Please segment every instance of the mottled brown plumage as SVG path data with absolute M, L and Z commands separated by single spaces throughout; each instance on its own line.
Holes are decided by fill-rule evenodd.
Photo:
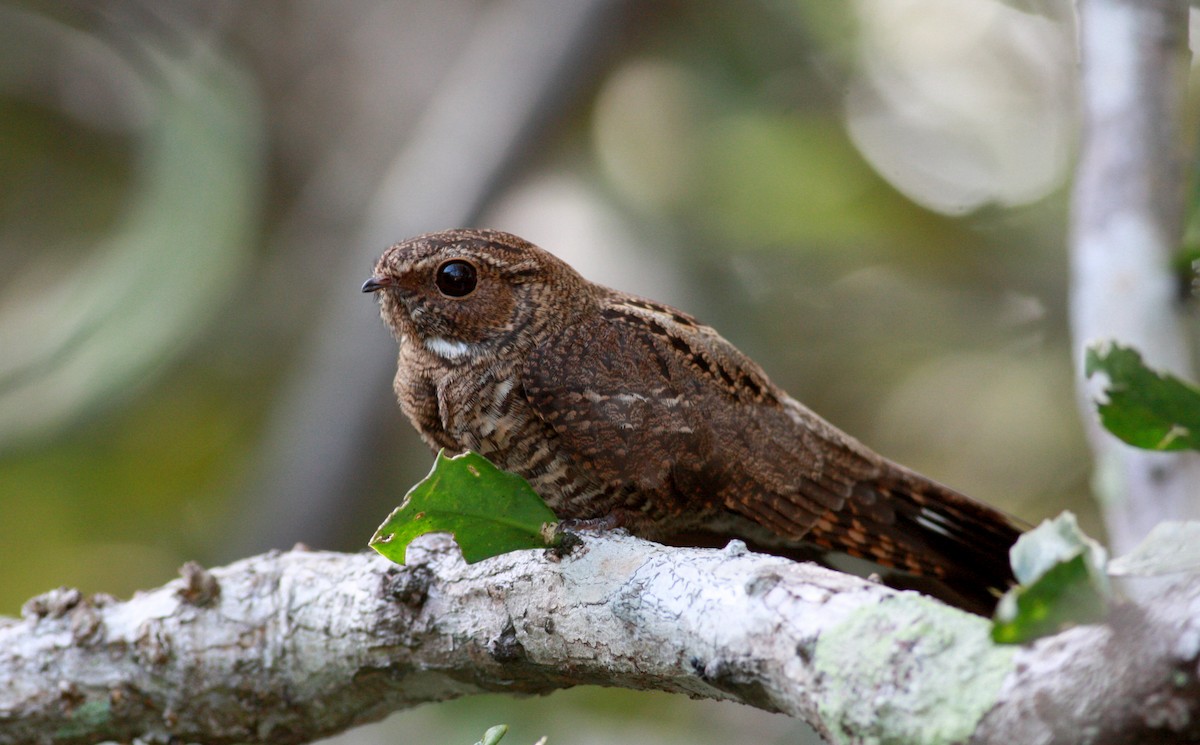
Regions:
M 489 230 L 455 230 L 416 237 L 387 249 L 362 290 L 380 294 L 381 315 L 401 345 L 395 390 L 403 410 L 430 446 L 456 452 L 470 449 L 525 477 L 562 519 L 603 520 L 650 539 L 677 541 L 684 535 L 738 537 L 767 550 L 788 554 L 805 542 L 941 581 L 957 592 L 960 604 L 978 610 L 991 607 L 995 592 L 1011 581 L 1007 552 L 1020 530 L 1004 515 L 886 459 L 834 427 L 772 384 L 760 367 L 713 330 L 674 308 L 588 282 L 561 260 L 513 235 Z

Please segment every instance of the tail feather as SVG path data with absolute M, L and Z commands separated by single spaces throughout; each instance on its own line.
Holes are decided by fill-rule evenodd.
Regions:
M 963 599 L 955 604 L 977 612 L 990 613 L 999 595 L 1014 583 L 1008 552 L 1025 528 L 1017 520 L 997 510 L 903 468 L 898 467 L 874 483 L 860 484 L 847 504 L 848 509 L 834 515 L 839 536 L 832 542 L 849 544 L 834 547 L 890 567 L 935 580 Z M 880 521 L 879 510 L 855 509 L 856 502 L 887 505 L 891 514 Z M 864 533 L 867 541 L 859 540 Z
M 812 528 L 799 539 L 782 535 L 777 526 L 794 524 L 813 513 L 798 512 L 807 502 L 761 499 L 742 505 L 740 515 L 731 511 L 724 521 L 713 521 L 702 529 L 687 529 L 657 538 L 671 545 L 720 547 L 732 537 L 743 539 L 752 549 L 797 560 L 822 560 L 830 551 L 845 554 L 899 571 L 883 573 L 883 580 L 893 587 L 918 590 L 975 614 L 991 615 L 1000 594 L 1014 583 L 1008 551 L 1026 527 L 1012 517 L 890 462 L 882 475 L 853 484 L 840 509 L 829 509 L 809 523 Z

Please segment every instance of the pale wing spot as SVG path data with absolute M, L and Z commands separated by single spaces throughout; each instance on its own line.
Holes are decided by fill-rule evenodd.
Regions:
M 499 381 L 496 385 L 493 400 L 496 407 L 499 408 L 511 392 L 514 386 L 514 378 L 510 378 Z
M 926 508 L 922 508 L 915 518 L 917 523 L 927 529 L 947 537 L 952 537 L 948 529 L 947 518 L 940 514 L 932 511 Z
M 682 426 L 668 427 L 663 427 L 655 428 L 651 431 L 667 433 L 688 434 L 693 434 L 694 430 L 691 426 Z

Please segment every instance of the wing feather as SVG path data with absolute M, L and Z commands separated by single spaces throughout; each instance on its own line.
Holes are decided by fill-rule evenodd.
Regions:
M 800 538 L 826 513 L 842 509 L 859 480 L 876 475 L 877 466 L 857 451 L 856 444 L 812 414 L 817 426 L 803 419 L 808 412 L 776 389 L 757 366 L 708 327 L 662 323 L 649 311 L 612 312 L 560 331 L 532 353 L 523 372 L 524 391 L 535 412 L 553 427 L 563 445 L 602 482 L 656 493 L 658 497 L 734 510 L 786 538 Z

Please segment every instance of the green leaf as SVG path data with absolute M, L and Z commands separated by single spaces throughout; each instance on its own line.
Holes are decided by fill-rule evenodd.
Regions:
M 1081 553 L 1071 560 L 1057 565 L 1032 585 L 1019 587 L 1009 591 L 998 604 L 991 637 L 998 643 L 1021 643 L 1055 633 L 1069 626 L 1103 620 L 1107 607 L 1107 600 L 1092 583 L 1085 555 Z
M 1128 444 L 1151 450 L 1200 450 L 1200 390 L 1169 374 L 1159 373 L 1145 366 L 1137 350 L 1109 343 L 1089 347 L 1086 354 L 1085 373 L 1089 377 L 1098 372 L 1104 372 L 1109 380 L 1105 393 L 1109 401 L 1097 403 L 1102 424 L 1113 434 Z
M 478 742 L 474 745 L 497 745 L 507 732 L 509 727 L 505 724 L 500 724 L 491 727 L 486 731 L 481 741 Z
M 1105 570 L 1108 555 L 1104 548 L 1081 531 L 1073 514 L 1065 512 L 1052 520 L 1048 520 L 1020 537 L 1011 552 L 1014 572 L 1021 584 L 1005 593 L 997 606 L 992 632 L 992 639 L 999 643 L 1021 643 L 1055 632 L 1072 625 L 1102 620 L 1107 611 L 1111 590 Z
M 1068 510 L 1052 519 L 1045 520 L 1035 528 L 1021 535 L 1010 552 L 1015 576 L 1021 585 L 1031 585 L 1057 565 L 1070 560 L 1082 553 L 1086 553 L 1088 564 L 1097 577 L 1102 579 L 1105 575 L 1104 569 L 1107 562 L 1107 551 L 1102 545 L 1082 532 L 1074 514 Z M 1109 588 L 1103 587 L 1106 594 Z
M 403 564 L 407 547 L 414 538 L 427 533 L 441 532 L 453 534 L 466 562 L 471 563 L 516 550 L 557 545 L 557 518 L 525 480 L 515 474 L 500 470 L 483 456 L 470 451 L 447 459 L 443 451 L 438 453 L 430 474 L 410 490 L 402 503 L 383 523 L 368 544 L 382 555 L 396 563 Z
M 1194 299 L 1200 291 L 1200 245 L 1193 237 L 1190 242 L 1184 245 L 1179 252 L 1172 257 L 1171 268 L 1175 276 L 1181 299 Z M 1198 226 L 1189 225 L 1188 232 L 1194 232 Z M 1195 221 L 1197 217 L 1194 212 L 1191 220 Z
M 1112 560 L 1108 566 L 1108 573 L 1113 576 L 1156 576 L 1180 572 L 1200 572 L 1200 521 L 1165 521 L 1155 526 L 1141 543 L 1130 553 Z

